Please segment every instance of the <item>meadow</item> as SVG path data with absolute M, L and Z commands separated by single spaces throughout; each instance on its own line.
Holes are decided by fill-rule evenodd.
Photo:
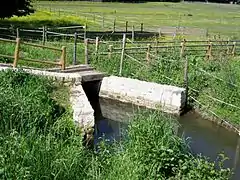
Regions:
M 45 9 L 43 10 L 54 12 L 61 16 L 71 15 L 78 17 L 82 17 L 90 23 L 95 23 L 88 27 L 91 30 L 101 29 L 99 30 L 112 30 L 114 19 L 116 19 L 116 29 L 125 29 L 125 23 L 127 20 L 130 30 L 133 24 L 136 30 L 140 30 L 140 23 L 144 23 L 144 29 L 158 32 L 158 28 L 171 27 L 178 27 L 178 26 L 204 29 L 205 31 L 207 28 L 210 34 L 219 34 L 222 36 L 226 36 L 234 38 L 239 38 L 240 13 L 238 5 L 205 3 L 170 3 L 166 2 L 158 3 L 154 2 L 148 3 L 111 3 L 73 2 L 56 2 L 39 1 L 34 4 L 37 9 Z M 105 27 L 102 27 L 103 15 L 104 19 Z

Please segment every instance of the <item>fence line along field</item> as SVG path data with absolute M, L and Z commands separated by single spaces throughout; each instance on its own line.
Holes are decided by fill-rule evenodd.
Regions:
M 240 13 L 239 6 L 235 5 L 218 4 L 194 3 L 143 3 L 134 4 L 114 3 L 105 3 L 77 2 L 44 2 L 40 1 L 35 3 L 35 7 L 38 9 L 43 9 L 49 11 L 55 11 L 61 15 L 72 15 L 78 17 L 82 17 L 93 23 L 92 29 L 101 28 L 104 20 L 104 28 L 108 28 L 112 30 L 114 19 L 116 19 L 116 27 L 120 27 L 124 28 L 127 20 L 130 28 L 134 25 L 136 29 L 140 29 L 141 22 L 144 24 L 144 29 L 157 31 L 155 30 L 162 27 L 187 27 L 204 29 L 204 30 L 208 29 L 209 33 L 219 34 L 229 36 L 239 37 Z
M 40 44 L 34 44 L 22 41 L 21 40 L 20 38 L 16 38 L 15 42 L 14 40 L 4 39 L 0 38 L 0 43 L 4 45 L 0 47 L 5 47 L 5 49 L 1 49 L 0 58 L 0 63 L 3 58 L 3 61 L 11 62 L 11 58 L 12 59 L 14 60 L 12 64 L 12 65 L 15 69 L 19 63 L 19 59 L 25 62 L 23 63 L 20 62 L 20 64 L 28 65 L 28 66 L 32 64 L 38 67 L 40 66 L 41 68 L 41 64 L 46 64 L 42 67 L 46 67 L 46 65 L 51 65 L 60 66 L 63 71 L 65 69 L 66 61 L 66 47 L 62 45 L 62 48 L 58 48 L 46 46 L 44 46 Z M 38 54 L 43 53 L 44 57 L 41 57 L 42 59 L 35 54 L 34 51 Z M 52 55 L 56 55 L 51 60 L 49 56 L 46 57 L 46 56 L 48 53 Z M 57 52 L 58 55 L 57 55 L 53 52 Z M 57 59 L 60 62 L 56 62 Z

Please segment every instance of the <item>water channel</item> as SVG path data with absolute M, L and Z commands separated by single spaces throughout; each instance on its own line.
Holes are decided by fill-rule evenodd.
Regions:
M 215 161 L 219 153 L 224 152 L 229 159 L 225 163 L 225 167 L 234 168 L 234 173 L 233 180 L 240 180 L 240 150 L 239 152 L 240 144 L 240 140 L 239 136 L 235 133 L 229 131 L 224 128 L 219 126 L 208 120 L 202 119 L 200 115 L 194 112 L 189 112 L 178 119 L 180 124 L 180 128 L 178 132 L 180 136 L 184 136 L 184 138 L 190 138 L 190 145 L 191 149 L 194 154 L 200 154 L 209 157 L 211 161 Z M 122 103 L 116 101 L 104 99 L 100 99 L 98 105 L 93 109 L 97 110 L 96 112 L 96 120 L 95 143 L 97 143 L 98 139 L 103 136 L 110 140 L 118 140 L 122 137 L 122 133 L 127 127 L 127 120 L 132 117 L 137 107 L 130 104 Z
M 216 161 L 218 154 L 224 152 L 227 157 L 230 159 L 225 162 L 224 166 L 230 168 L 234 170 L 234 176 L 231 178 L 234 180 L 240 180 L 240 139 L 239 135 L 228 130 L 210 121 L 204 119 L 197 113 L 192 111 L 178 118 L 178 121 L 180 125 L 178 132 L 179 136 L 190 139 L 190 147 L 194 155 L 195 154 L 200 154 L 209 157 L 210 161 Z M 122 137 L 122 132 L 127 129 L 128 125 L 127 124 L 136 111 L 139 107 L 133 105 L 107 99 L 98 98 L 97 92 L 96 92 L 91 84 L 84 86 L 85 91 L 92 106 L 95 112 L 95 143 L 97 143 L 102 136 L 103 136 L 111 141 L 118 140 Z

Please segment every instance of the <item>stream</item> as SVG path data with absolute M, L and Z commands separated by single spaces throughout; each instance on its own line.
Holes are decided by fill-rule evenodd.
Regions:
M 179 136 L 183 136 L 186 140 L 187 137 L 191 149 L 193 154 L 200 154 L 209 157 L 209 161 L 215 161 L 219 153 L 224 152 L 229 159 L 225 162 L 224 167 L 232 168 L 234 171 L 234 175 L 232 179 L 236 180 L 240 179 L 240 140 L 239 136 L 235 133 L 231 132 L 224 128 L 219 126 L 212 122 L 204 119 L 198 114 L 195 112 L 190 112 L 178 118 L 180 125 L 178 132 Z M 91 103 L 95 111 L 95 143 L 97 143 L 103 136 L 111 141 L 118 140 L 122 137 L 122 132 L 127 129 L 128 118 L 129 120 L 133 116 L 134 112 L 138 107 L 130 104 L 123 103 L 116 101 L 105 99 L 100 98 L 99 102 Z

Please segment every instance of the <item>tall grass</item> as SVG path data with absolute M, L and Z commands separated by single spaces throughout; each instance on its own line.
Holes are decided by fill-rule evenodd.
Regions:
M 219 171 L 215 169 L 217 164 L 208 162 L 207 160 L 201 157 L 193 157 L 191 154 L 186 142 L 175 134 L 178 127 L 176 120 L 171 116 L 158 112 L 145 111 L 137 114 L 129 125 L 128 134 L 126 140 L 110 148 L 101 144 L 101 147 L 108 148 L 109 150 L 100 152 L 100 156 L 103 154 L 105 164 L 107 165 L 104 171 L 104 177 L 99 177 L 106 179 L 167 179 L 226 179 L 230 176 L 230 171 L 226 169 Z
M 110 179 L 189 179 L 228 179 L 232 173 L 227 169 L 215 170 L 215 164 L 207 162 L 204 158 L 196 158 L 191 155 L 186 143 L 176 135 L 177 125 L 173 117 L 157 112 L 142 112 L 136 116 L 129 126 L 127 138 L 121 142 L 107 145 L 106 141 L 102 141 L 94 151 L 83 148 L 80 130 L 74 126 L 72 119 L 72 113 L 70 109 L 62 108 L 66 111 L 60 111 L 60 105 L 52 99 L 53 95 L 56 99 L 57 93 L 53 93 L 54 88 L 54 84 L 47 79 L 40 77 L 34 76 L 21 72 L 6 71 L 0 73 L 0 82 L 1 94 L 0 99 L 1 105 L 0 113 L 1 117 L 0 124 L 1 131 L 0 136 L 0 179 Z
M 228 121 L 237 127 L 240 127 L 240 122 L 238 117 L 240 113 L 240 106 L 239 102 L 240 96 L 239 92 L 240 88 L 239 80 L 240 76 L 238 72 L 240 68 L 239 60 L 239 56 L 234 57 L 228 56 L 223 56 L 221 51 L 216 51 L 215 54 L 214 59 L 206 60 L 205 57 L 199 57 L 197 52 L 191 55 L 187 55 L 189 63 L 188 68 L 189 85 L 190 89 L 188 94 L 201 103 L 200 104 L 189 97 L 190 103 L 204 111 L 210 110 L 218 115 L 218 119 L 222 120 L 223 119 Z M 122 76 L 127 77 L 164 84 L 175 85 L 180 87 L 184 87 L 184 74 L 185 58 L 180 58 L 178 51 L 173 49 L 166 52 L 160 52 L 157 54 L 158 58 L 152 58 L 149 65 L 146 60 L 146 53 L 142 54 L 138 54 L 130 55 L 141 62 L 141 64 L 138 63 L 125 56 L 123 64 Z M 119 75 L 120 63 L 121 56 L 116 54 L 110 59 L 105 55 L 91 56 L 91 64 L 100 71 L 105 72 L 110 75 Z M 213 115 L 207 111 L 208 116 Z M 209 96 L 213 97 L 212 100 Z M 214 100 L 213 98 L 217 99 L 219 100 Z

